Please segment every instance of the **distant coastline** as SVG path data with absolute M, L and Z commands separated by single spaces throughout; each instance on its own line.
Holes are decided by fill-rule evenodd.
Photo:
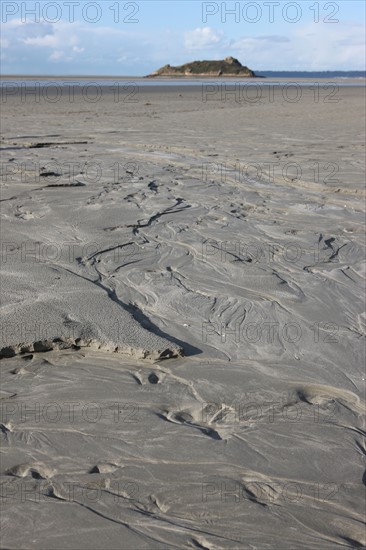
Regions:
M 261 71 L 255 71 L 256 77 L 283 78 L 366 78 L 366 71 Z
M 320 79 L 341 78 L 350 79 L 366 79 L 366 71 L 267 71 L 255 70 L 255 78 L 264 78 L 262 77 L 281 79 L 314 79 L 312 78 Z M 144 75 L 72 75 L 52 74 L 48 75 L 30 74 L 0 74 L 0 80 L 28 79 L 35 80 L 58 80 L 62 79 L 71 80 L 75 79 L 80 80 L 116 80 L 121 79 L 125 80 L 132 79 L 145 79 Z M 193 74 L 190 78 L 194 79 Z M 162 77 L 167 79 L 170 77 Z

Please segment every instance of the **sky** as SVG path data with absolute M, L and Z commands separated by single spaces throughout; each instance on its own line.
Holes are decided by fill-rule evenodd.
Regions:
M 87 75 L 136 76 L 145 75 L 166 64 L 178 65 L 195 60 L 218 59 L 232 56 L 255 71 L 266 70 L 312 71 L 331 70 L 365 70 L 365 2 L 361 0 L 339 0 L 335 2 L 307 0 L 290 1 L 284 0 L 262 1 L 205 1 L 193 0 L 139 1 L 103 0 L 13 1 L 2 0 L 1 7 L 1 74 L 50 75 Z

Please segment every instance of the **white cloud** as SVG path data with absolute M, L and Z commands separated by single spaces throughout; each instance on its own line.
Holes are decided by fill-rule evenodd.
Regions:
M 206 26 L 180 31 L 169 27 L 158 33 L 154 30 L 143 30 L 139 27 L 96 26 L 80 22 L 61 21 L 52 24 L 47 22 L 35 23 L 31 21 L 24 23 L 19 20 L 11 20 L 2 25 L 3 68 L 3 72 L 15 73 L 29 70 L 40 73 L 53 73 L 55 61 L 64 74 L 146 74 L 165 64 L 179 65 L 194 59 L 222 59 L 229 55 L 236 57 L 244 64 L 254 69 L 293 70 L 362 69 L 364 65 L 364 41 L 362 24 L 347 22 L 332 25 L 323 24 L 295 25 L 286 36 L 263 33 L 253 36 L 255 28 L 245 29 L 253 35 L 229 36 L 229 26 L 223 30 Z
M 279 37 L 273 36 L 243 37 L 231 43 L 232 50 L 241 61 L 252 68 L 279 70 L 350 70 L 364 67 L 364 38 L 362 26 L 354 23 L 332 25 L 319 23 L 295 28 L 287 37 L 287 40 L 283 40 Z
M 186 49 L 191 50 L 197 50 L 215 47 L 222 42 L 224 36 L 224 32 L 215 30 L 209 27 L 203 27 L 201 28 L 197 28 L 191 31 L 187 31 L 184 36 L 184 44 Z
M 48 35 L 27 38 L 20 40 L 26 44 L 26 45 L 33 46 L 39 46 L 54 47 L 60 44 L 60 38 L 56 35 L 50 34 L 46 34 Z
M 287 36 L 275 35 L 263 35 L 265 36 L 261 36 L 255 37 L 259 40 L 268 42 L 281 43 L 285 43 L 290 41 L 288 37 Z
M 65 57 L 65 55 L 63 51 L 59 50 L 55 50 L 49 57 L 50 60 L 59 60 Z
M 8 46 L 6 58 L 6 64 L 3 64 L 3 72 L 14 73 L 28 73 L 28 68 L 33 72 L 45 74 L 54 72 L 54 64 L 58 63 L 58 70 L 66 74 L 122 74 L 146 74 L 166 62 L 167 50 L 172 55 L 183 50 L 183 33 L 174 33 L 173 37 L 166 32 L 162 32 L 158 36 L 153 32 L 143 32 L 137 28 L 101 27 L 80 22 L 69 23 L 65 21 L 61 21 L 51 24 L 43 22 L 37 24 L 33 22 L 25 23 L 14 19 L 3 25 L 2 38 Z M 154 56 L 160 60 L 155 63 Z

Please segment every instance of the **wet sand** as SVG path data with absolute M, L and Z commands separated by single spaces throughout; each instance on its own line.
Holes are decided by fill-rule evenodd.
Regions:
M 4 548 L 112 548 L 157 550 L 170 548 L 247 549 L 361 548 L 365 543 L 364 405 L 365 263 L 364 219 L 365 91 L 360 87 L 264 87 L 258 101 L 249 89 L 217 87 L 106 87 L 97 101 L 91 101 L 91 90 L 62 88 L 62 97 L 53 102 L 43 88 L 8 96 L 3 103 L 1 203 L 2 262 L 1 275 L 2 309 L 1 377 L 2 383 L 2 543 Z

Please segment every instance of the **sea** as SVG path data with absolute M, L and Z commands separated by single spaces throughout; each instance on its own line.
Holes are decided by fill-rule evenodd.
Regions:
M 288 83 L 289 87 L 299 86 L 304 87 L 312 86 L 332 92 L 332 87 L 365 87 L 366 71 L 315 71 L 311 72 L 301 71 L 255 71 L 256 78 L 245 79 L 232 77 L 228 78 L 193 78 L 189 77 L 173 78 L 149 78 L 138 76 L 72 76 L 54 75 L 50 76 L 20 75 L 0 75 L 0 84 L 2 103 L 8 97 L 20 92 L 25 94 L 30 93 L 32 89 L 37 88 L 50 99 L 61 94 L 61 88 L 69 88 L 76 92 L 79 90 L 88 94 L 93 97 L 94 92 L 97 97 L 101 87 L 110 87 L 115 93 L 128 92 L 134 94 L 142 87 L 169 87 L 200 86 L 207 85 L 206 91 L 213 90 L 215 85 L 240 87 L 283 86 Z

